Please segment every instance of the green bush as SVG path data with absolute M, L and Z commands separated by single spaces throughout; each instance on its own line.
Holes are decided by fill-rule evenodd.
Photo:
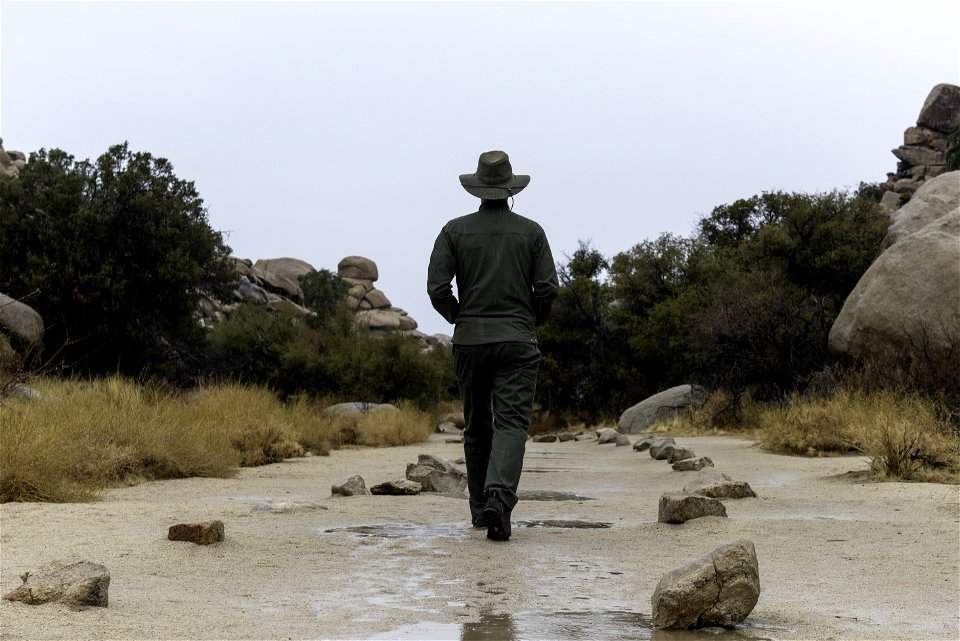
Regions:
M 131 152 L 126 143 L 112 147 L 95 162 L 77 160 L 59 149 L 35 152 L 16 178 L 0 177 L 0 261 L 5 271 L 5 292 L 16 299 L 30 295 L 30 304 L 45 318 L 47 356 L 71 371 L 99 374 L 122 373 L 174 376 L 204 338 L 194 315 L 201 296 L 225 297 L 237 275 L 228 261 L 229 249 L 208 223 L 206 210 L 192 183 L 175 177 L 171 163 L 148 153 Z

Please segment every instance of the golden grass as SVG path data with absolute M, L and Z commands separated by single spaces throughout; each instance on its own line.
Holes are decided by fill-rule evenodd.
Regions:
M 101 488 L 157 479 L 199 476 L 229 477 L 240 466 L 262 465 L 311 452 L 324 455 L 333 447 L 397 445 L 423 441 L 431 434 L 434 424 L 429 414 L 404 405 L 400 411 L 340 419 L 323 414 L 324 403 L 303 400 L 292 404 L 281 404 L 269 390 L 232 384 L 203 388 L 180 396 L 119 378 L 94 381 L 43 380 L 32 383 L 43 393 L 43 399 L 31 401 L 0 400 L 0 501 L 76 501 L 93 499 Z
M 740 433 L 756 439 L 761 447 L 778 453 L 811 456 L 827 456 L 858 453 L 869 457 L 872 471 L 878 479 L 960 483 L 960 438 L 939 417 L 933 402 L 918 396 L 887 391 L 864 392 L 842 391 L 831 397 L 809 399 L 796 396 L 782 404 L 761 404 L 745 399 L 736 409 L 723 392 L 713 393 L 702 405 L 679 416 L 656 423 L 647 431 L 677 435 L 694 435 Z

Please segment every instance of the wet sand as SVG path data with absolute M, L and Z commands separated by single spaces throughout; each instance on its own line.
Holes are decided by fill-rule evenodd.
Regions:
M 51 603 L 37 607 L 0 600 L 0 639 L 659 639 L 957 639 L 960 622 L 960 490 L 957 486 L 869 482 L 847 472 L 866 470 L 865 460 L 851 457 L 810 459 L 772 455 L 734 437 L 696 437 L 676 440 L 715 461 L 716 469 L 751 484 L 759 498 L 724 501 L 730 518 L 707 517 L 678 525 L 657 524 L 657 503 L 662 492 L 680 490 L 696 473 L 681 473 L 630 448 L 586 442 L 529 443 L 521 489 L 572 492 L 591 500 L 521 502 L 514 513 L 514 537 L 507 543 L 487 541 L 484 530 L 470 528 L 465 499 L 426 494 L 412 497 L 330 497 L 331 483 L 350 474 L 361 474 L 369 485 L 401 477 L 420 452 L 456 459 L 462 446 L 437 442 L 399 448 L 348 450 L 241 471 L 235 478 L 167 481 L 108 491 L 101 502 L 85 504 L 5 504 L 0 507 L 0 591 L 5 594 L 20 585 L 19 575 L 53 559 L 74 555 L 106 565 L 111 572 L 110 607 L 79 609 Z M 763 593 L 748 622 L 731 632 L 667 633 L 649 630 L 650 596 L 663 573 L 740 537 L 755 541 Z M 226 541 L 208 547 L 165 540 L 169 525 L 213 519 L 225 522 Z M 266 501 L 286 502 L 287 512 L 257 511 Z

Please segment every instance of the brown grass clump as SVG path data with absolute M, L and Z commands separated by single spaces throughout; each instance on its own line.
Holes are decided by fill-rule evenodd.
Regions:
M 758 416 L 757 435 L 762 447 L 778 452 L 792 454 L 819 455 L 858 452 L 870 457 L 871 468 L 878 477 L 886 479 L 960 483 L 960 440 L 938 416 L 937 409 L 933 403 L 920 397 L 884 391 L 866 394 L 861 392 L 841 392 L 832 397 L 810 400 L 795 397 L 781 407 L 768 407 Z
M 44 501 L 59 502 L 92 500 L 99 489 L 150 480 L 199 476 L 227 477 L 240 466 L 262 465 L 311 452 L 324 455 L 332 448 L 351 445 L 384 446 L 421 442 L 431 434 L 434 424 L 429 414 L 404 405 L 399 412 L 373 413 L 358 417 L 335 418 L 323 414 L 324 404 L 306 400 L 284 405 L 269 390 L 232 384 L 202 388 L 188 394 L 176 395 L 155 387 L 117 378 L 93 381 L 40 380 L 33 384 L 44 396 L 32 401 L 0 399 L 0 501 Z
M 751 432 L 755 424 L 757 416 L 761 409 L 760 405 L 749 399 L 732 397 L 723 390 L 712 392 L 702 403 L 691 407 L 677 416 L 659 421 L 650 426 L 649 432 L 691 436 L 709 434 L 717 435 L 721 434 Z

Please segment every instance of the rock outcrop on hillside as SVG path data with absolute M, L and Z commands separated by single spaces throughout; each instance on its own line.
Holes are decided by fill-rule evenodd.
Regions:
M 883 205 L 890 211 L 895 210 L 913 195 L 919 187 L 932 178 L 939 176 L 946 171 L 946 157 L 949 136 L 960 127 L 960 86 L 949 84 L 939 84 L 932 89 L 919 114 L 916 125 L 904 130 L 904 144 L 891 152 L 899 159 L 896 172 L 888 174 L 886 182 L 882 185 L 887 190 L 883 198 Z
M 2 138 L 0 138 L 0 174 L 12 176 L 16 176 L 26 163 L 26 156 L 23 152 L 10 150 L 11 151 L 4 150 Z

